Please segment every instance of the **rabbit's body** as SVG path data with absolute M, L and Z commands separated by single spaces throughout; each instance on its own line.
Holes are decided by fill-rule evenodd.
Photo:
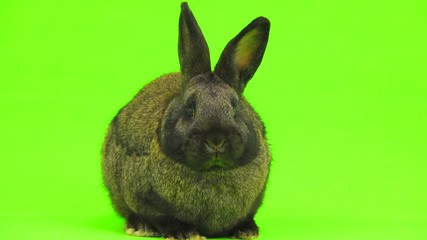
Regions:
M 195 53 L 185 45 L 187 41 L 202 41 L 201 32 L 197 33 L 197 25 L 187 5 L 183 3 L 183 11 L 180 21 L 180 49 L 181 73 L 174 73 L 162 76 L 147 85 L 123 108 L 119 112 L 110 125 L 104 144 L 102 167 L 104 182 L 110 194 L 114 207 L 119 214 L 127 219 L 127 232 L 135 235 L 172 237 L 182 239 L 203 235 L 212 236 L 257 237 L 258 229 L 253 218 L 262 201 L 268 176 L 270 163 L 270 154 L 266 140 L 264 127 L 259 117 L 242 95 L 243 88 L 258 66 L 265 48 L 269 25 L 268 20 L 258 19 L 245 28 L 228 46 L 214 73 L 206 70 L 211 66 L 204 57 L 208 54 L 207 47 L 201 43 L 201 52 Z M 240 69 L 225 67 L 236 63 Z M 245 39 L 246 35 L 251 38 L 255 35 L 261 39 Z M 187 35 L 192 31 L 196 31 L 195 36 Z M 238 53 L 243 46 L 245 53 Z
M 165 109 L 172 100 L 179 95 L 180 85 L 180 75 L 176 73 L 163 76 L 144 87 L 128 105 L 124 107 L 114 119 L 110 127 L 105 141 L 103 167 L 104 181 L 111 194 L 115 208 L 123 217 L 128 218 L 133 215 L 157 215 L 161 216 L 172 215 L 179 219 L 194 224 L 201 233 L 208 236 L 222 234 L 231 229 L 249 216 L 253 216 L 261 203 L 269 170 L 269 163 L 270 155 L 266 144 L 261 144 L 259 150 L 258 157 L 246 165 L 226 171 L 216 172 L 198 172 L 171 159 L 162 152 L 159 142 L 158 131 Z M 247 112 L 258 125 L 256 129 L 263 129 L 260 119 L 245 100 L 240 100 Z M 265 143 L 265 137 L 263 131 L 258 131 L 259 138 Z M 142 126 L 135 130 L 134 126 Z

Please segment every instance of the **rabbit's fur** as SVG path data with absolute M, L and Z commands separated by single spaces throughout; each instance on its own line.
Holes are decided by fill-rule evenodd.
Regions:
M 194 17 L 187 4 L 183 2 L 180 19 L 179 50 L 181 73 L 174 73 L 162 76 L 145 86 L 114 118 L 108 130 L 103 147 L 102 171 L 104 182 L 110 194 L 115 210 L 127 220 L 126 232 L 141 236 L 163 236 L 167 238 L 190 239 L 201 239 L 201 236 L 251 238 L 258 236 L 258 228 L 253 218 L 262 201 L 268 176 L 271 157 L 266 140 L 264 126 L 257 114 L 242 95 L 244 88 L 260 64 L 267 43 L 269 30 L 269 21 L 261 17 L 254 20 L 227 45 L 213 73 L 211 71 L 208 47 Z

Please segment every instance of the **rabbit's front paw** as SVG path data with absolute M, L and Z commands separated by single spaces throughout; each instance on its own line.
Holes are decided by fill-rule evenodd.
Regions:
M 200 235 L 200 234 L 196 232 L 191 232 L 179 231 L 175 233 L 174 232 L 173 236 L 170 234 L 167 235 L 166 240 L 206 240 L 206 238 L 205 237 Z
M 258 237 L 259 236 L 259 232 L 258 227 L 254 221 L 253 219 L 246 221 L 241 224 L 238 226 L 232 231 L 231 238 L 244 239 L 254 239 Z
M 128 220 L 125 227 L 125 232 L 129 235 L 139 236 L 144 237 L 157 237 L 162 235 L 149 225 L 141 221 L 130 221 Z
M 259 235 L 258 232 L 257 232 L 250 230 L 240 230 L 233 233 L 232 238 L 241 239 L 254 239 L 258 238 Z

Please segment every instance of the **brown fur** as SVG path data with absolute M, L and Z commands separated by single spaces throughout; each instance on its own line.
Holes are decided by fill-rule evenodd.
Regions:
M 173 73 L 160 77 L 147 85 L 123 108 L 119 112 L 110 125 L 103 146 L 102 170 L 104 183 L 108 190 L 115 210 L 127 220 L 127 229 L 129 233 L 137 235 L 161 234 L 165 237 L 206 236 L 258 236 L 258 229 L 253 218 L 261 202 L 269 172 L 271 155 L 265 137 L 264 127 L 259 117 L 243 96 L 242 92 L 246 83 L 254 73 L 260 62 L 267 41 L 265 36 L 268 32 L 267 20 L 258 19 L 245 28 L 226 48 L 226 53 L 218 65 L 233 64 L 233 49 L 242 44 L 251 52 L 252 60 L 248 59 L 248 69 L 239 69 L 234 67 L 220 68 L 215 70 L 220 77 L 196 71 L 205 71 L 211 64 L 205 63 L 195 68 L 187 67 L 195 59 L 185 55 L 180 55 L 181 68 L 186 74 Z M 165 147 L 162 141 L 169 136 L 166 132 L 170 130 L 166 122 L 172 112 L 182 105 L 188 95 L 198 95 L 198 109 L 194 116 L 200 129 L 209 129 L 214 125 L 224 128 L 238 121 L 247 121 L 238 123 L 240 135 L 251 132 L 257 147 L 244 163 L 236 163 L 231 168 L 212 171 L 200 171 L 196 169 L 198 156 L 186 155 L 184 164 L 164 151 Z M 194 36 L 182 36 L 181 39 L 203 42 L 200 30 L 187 6 L 183 4 L 181 24 L 187 24 L 182 34 L 187 35 L 194 31 Z M 231 158 L 244 156 L 245 148 L 239 148 L 239 141 L 227 138 L 232 149 Z M 255 41 L 248 36 L 248 43 L 241 43 L 246 33 L 256 29 L 264 39 Z M 188 123 L 184 123 L 179 120 L 174 131 L 185 132 L 188 128 Z M 202 49 L 200 55 L 209 60 L 207 49 Z M 239 100 L 235 110 L 230 101 L 233 97 Z M 183 48 L 191 47 L 191 43 L 182 43 Z M 245 46 L 253 41 L 261 45 Z M 185 50 L 180 48 L 180 53 L 186 54 Z M 237 73 L 242 73 L 242 78 L 237 77 Z M 234 84 L 230 81 L 242 81 Z M 233 110 L 238 114 L 236 119 Z
M 111 124 L 106 137 L 103 149 L 103 171 L 104 181 L 111 195 L 115 209 L 126 219 L 132 213 L 137 213 L 149 210 L 139 205 L 139 195 L 153 188 L 162 193 L 162 197 L 170 203 L 181 207 L 177 217 L 191 222 L 199 215 L 208 215 L 213 216 L 206 224 L 216 231 L 235 225 L 249 214 L 254 201 L 263 190 L 268 176 L 270 155 L 266 141 L 262 134 L 262 124 L 258 116 L 244 99 L 245 109 L 256 124 L 258 135 L 261 140 L 259 157 L 249 164 L 220 174 L 207 172 L 197 172 L 170 159 L 161 152 L 156 132 L 159 127 L 164 110 L 170 101 L 179 94 L 180 86 L 180 76 L 177 72 L 162 77 L 145 86 L 126 107 L 121 110 L 114 121 L 118 122 L 117 126 Z M 144 148 L 146 152 L 143 156 L 136 156 L 136 153 L 127 154 L 126 146 Z M 235 192 L 235 186 L 242 186 L 241 191 Z

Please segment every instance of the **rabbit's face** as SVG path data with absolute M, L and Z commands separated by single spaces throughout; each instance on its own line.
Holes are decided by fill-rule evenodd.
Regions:
M 162 148 L 174 159 L 198 171 L 205 171 L 231 168 L 242 165 L 250 161 L 251 157 L 255 156 L 258 148 L 258 140 L 252 122 L 247 115 L 246 111 L 246 107 L 242 101 L 239 101 L 239 97 L 235 90 L 213 74 L 200 75 L 190 80 L 180 96 L 172 102 L 166 113 L 161 132 Z

